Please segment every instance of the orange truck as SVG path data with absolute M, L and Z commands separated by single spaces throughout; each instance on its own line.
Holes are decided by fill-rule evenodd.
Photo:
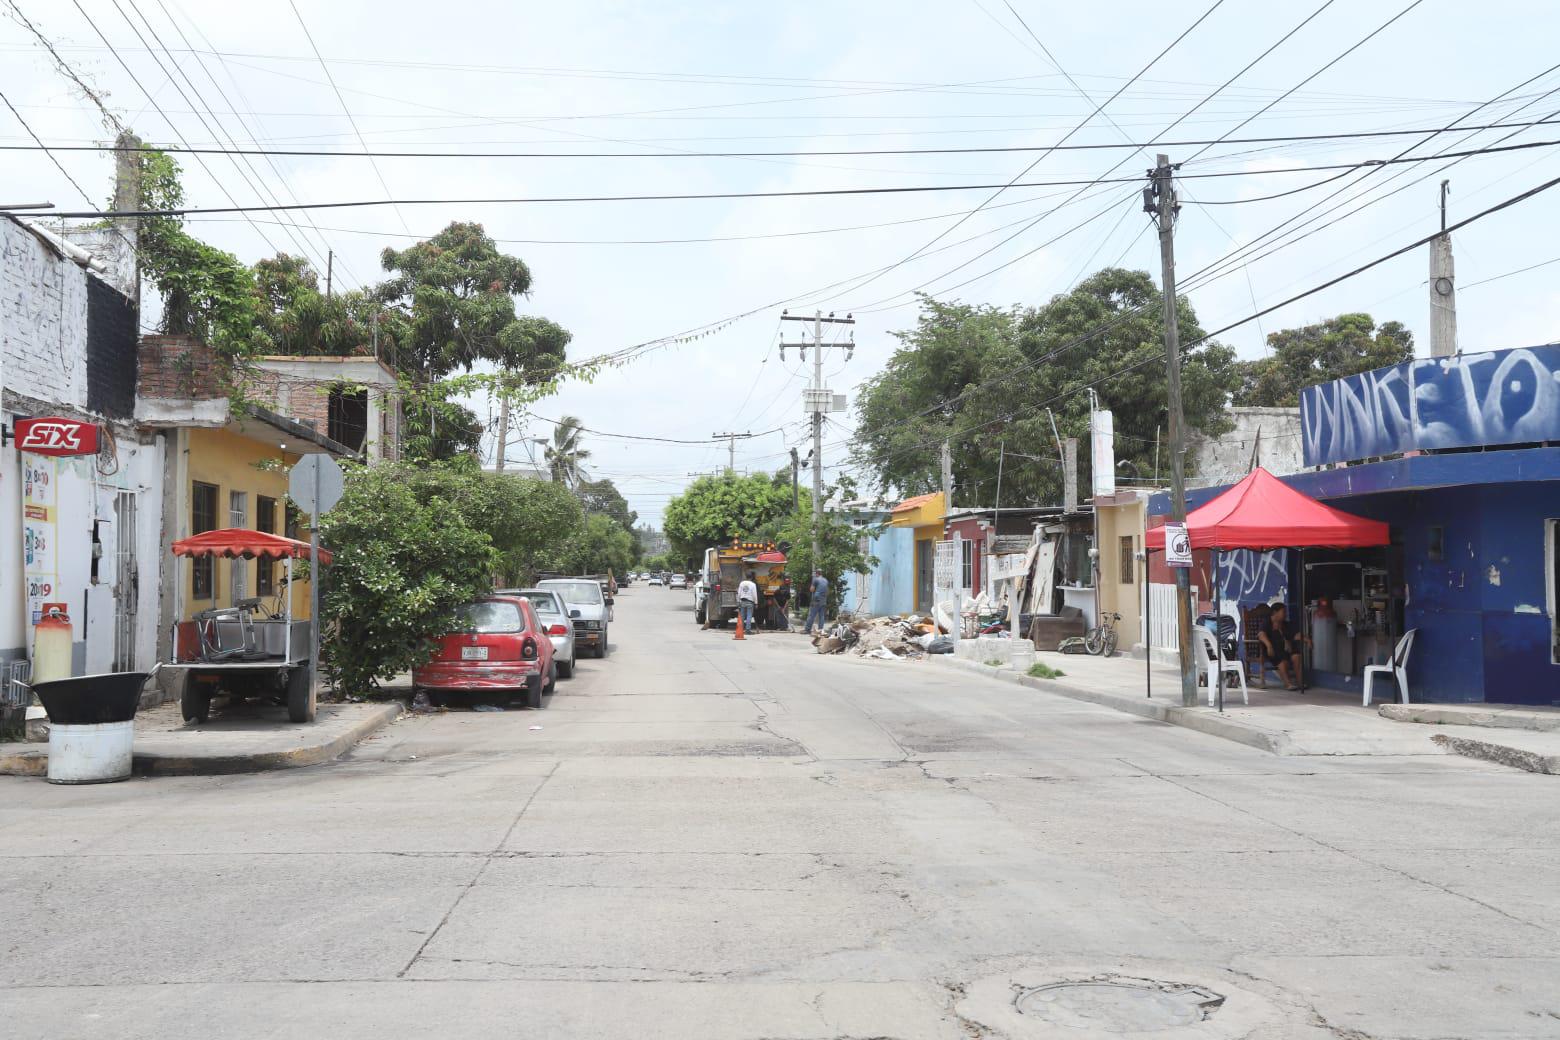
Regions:
M 737 588 L 748 573 L 752 573 L 759 592 L 759 599 L 755 613 L 758 625 L 772 626 L 774 615 L 774 592 L 789 583 L 785 575 L 786 555 L 773 543 L 737 539 L 730 544 L 707 548 L 695 588 L 694 612 L 696 621 L 703 625 L 723 625 L 737 617 Z

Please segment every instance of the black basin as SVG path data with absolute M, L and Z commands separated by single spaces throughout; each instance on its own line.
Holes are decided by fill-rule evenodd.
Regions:
M 44 707 L 51 723 L 59 725 L 88 725 L 132 721 L 138 706 L 142 687 L 149 674 L 145 672 L 123 672 L 83 676 L 37 683 L 31 687 Z

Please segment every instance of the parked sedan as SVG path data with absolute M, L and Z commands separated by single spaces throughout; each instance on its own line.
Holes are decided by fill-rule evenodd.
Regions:
M 523 597 L 530 602 L 553 647 L 559 678 L 569 679 L 574 675 L 576 658 L 576 640 L 568 609 L 560 595 L 554 590 L 532 588 L 524 589 L 500 590 L 499 595 Z
M 522 698 L 527 708 L 541 709 L 543 693 L 553 691 L 558 676 L 553 646 L 528 598 L 495 594 L 467 603 L 459 609 L 452 629 L 440 639 L 432 659 L 413 669 L 413 688 L 426 690 L 432 702 L 442 702 L 449 693 L 502 692 L 511 702 Z

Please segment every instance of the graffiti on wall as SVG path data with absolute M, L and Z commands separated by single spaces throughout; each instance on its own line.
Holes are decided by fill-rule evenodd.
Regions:
M 1307 388 L 1300 394 L 1304 464 L 1311 466 L 1424 450 L 1515 444 L 1560 440 L 1560 343 L 1543 346 L 1436 359 L 1415 360 Z
M 1288 574 L 1288 550 L 1257 551 L 1241 549 L 1224 551 L 1220 565 L 1219 593 L 1222 601 L 1248 604 L 1268 601 L 1274 597 L 1286 597 Z

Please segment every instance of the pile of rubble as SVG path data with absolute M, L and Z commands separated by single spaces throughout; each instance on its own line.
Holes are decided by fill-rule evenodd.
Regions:
M 934 622 L 929 618 L 914 614 L 906 616 L 889 616 L 838 622 L 812 638 L 819 654 L 838 654 L 849 650 L 858 655 L 882 659 L 899 659 L 918 658 L 927 652 L 950 652 L 941 648 L 940 644 L 952 642 L 939 634 Z

